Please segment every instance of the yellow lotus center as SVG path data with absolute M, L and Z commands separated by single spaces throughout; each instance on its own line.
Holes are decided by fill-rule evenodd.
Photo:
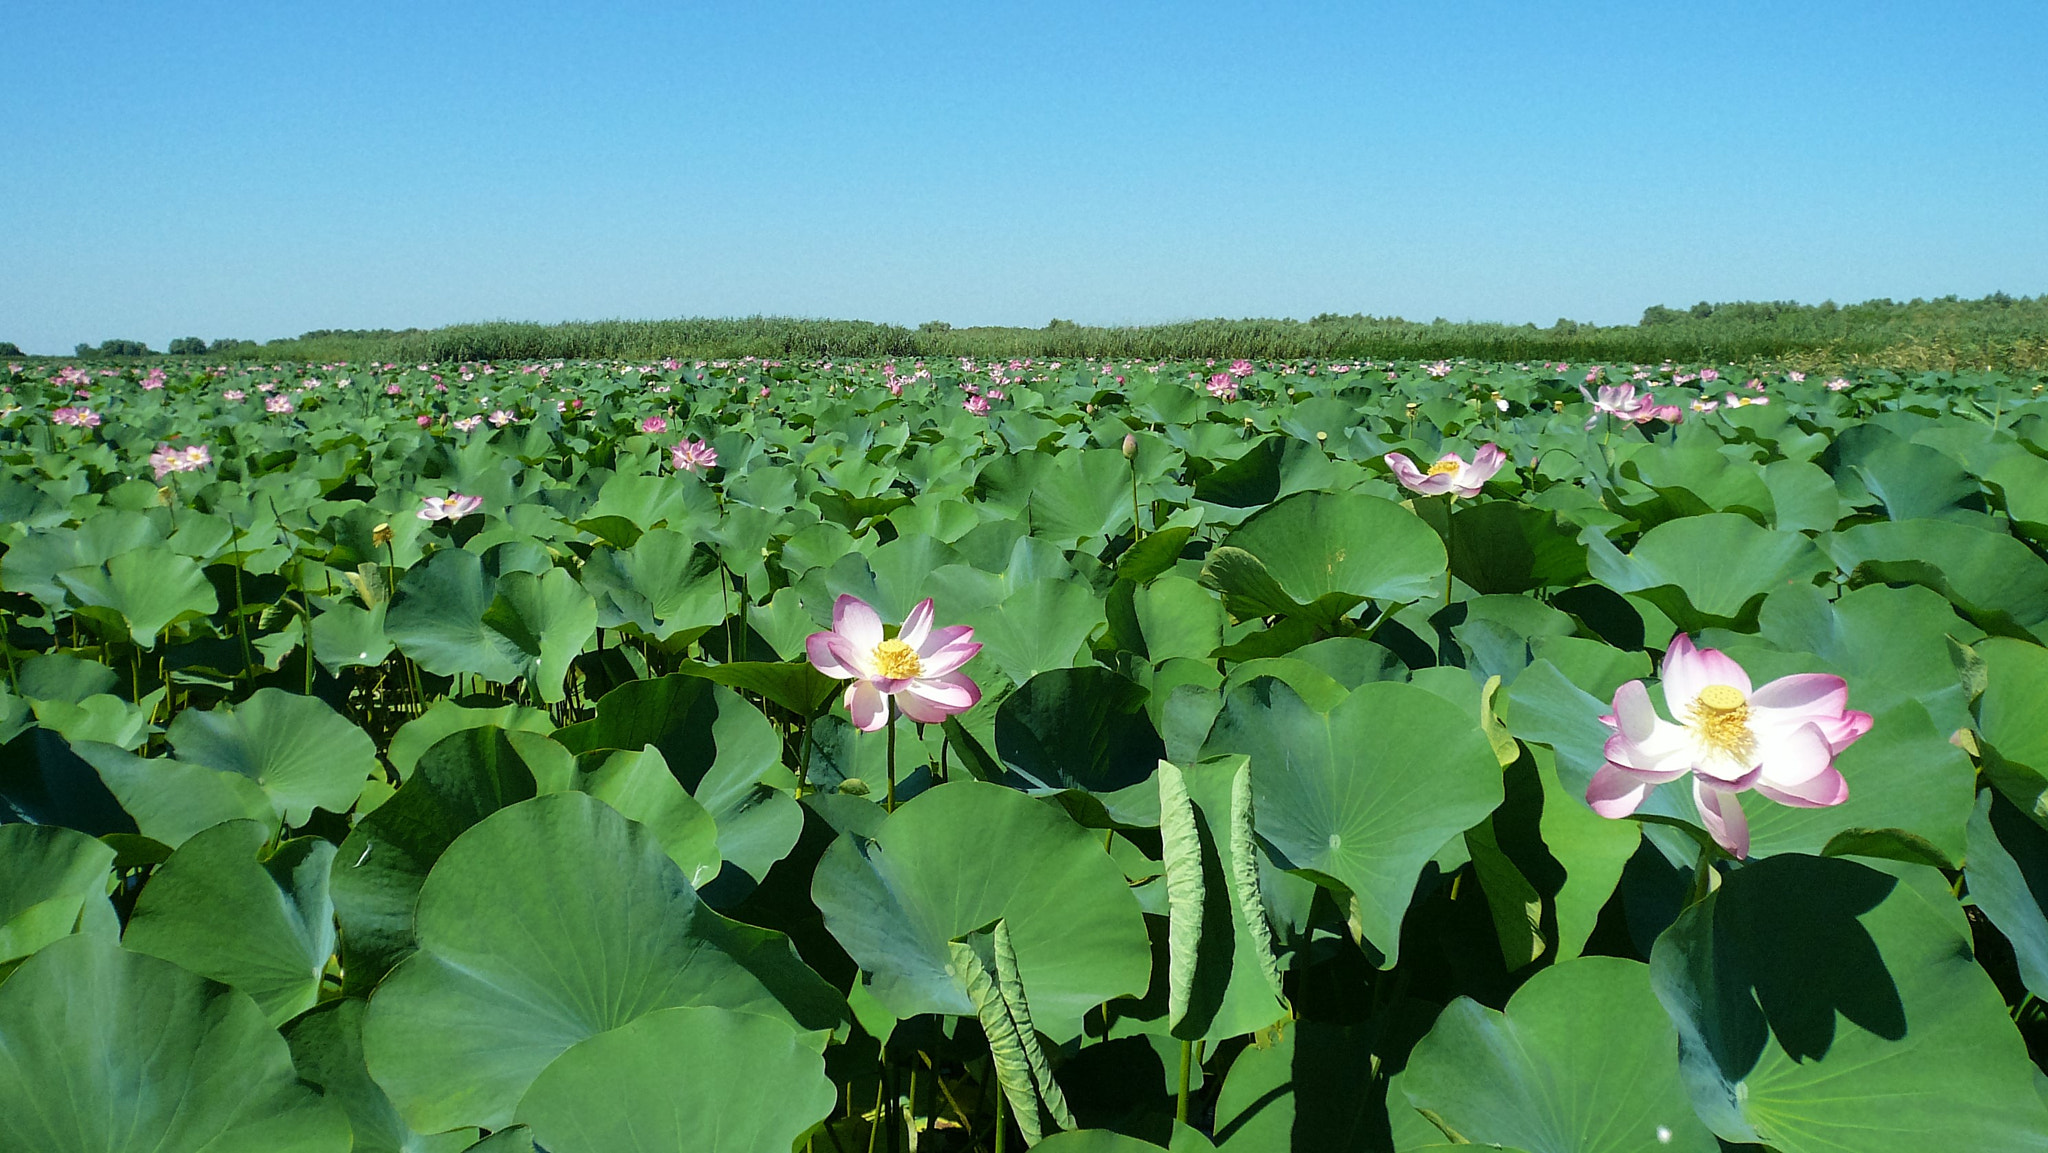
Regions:
M 1454 460 L 1439 461 L 1431 465 L 1427 471 L 1427 475 L 1438 475 L 1456 473 L 1462 466 L 1462 462 Z
M 891 638 L 880 643 L 874 650 L 874 659 L 879 677 L 894 679 L 911 679 L 921 675 L 922 669 L 920 658 L 913 648 L 899 639 Z
M 1748 725 L 1750 711 L 1745 694 L 1735 687 L 1723 684 L 1713 684 L 1701 689 L 1690 708 L 1694 728 L 1707 746 L 1746 763 L 1754 752 L 1755 739 Z

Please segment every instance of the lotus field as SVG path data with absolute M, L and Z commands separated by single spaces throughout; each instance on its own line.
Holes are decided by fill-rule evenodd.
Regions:
M 12 366 L 1 380 L 0 1149 L 10 1153 L 855 1153 L 1416 1151 L 1468 1145 L 1544 1153 L 1995 1153 L 2048 1146 L 2048 401 L 2028 374 L 1762 371 L 1725 365 L 957 361 L 782 364 L 756 360 L 642 363 Z

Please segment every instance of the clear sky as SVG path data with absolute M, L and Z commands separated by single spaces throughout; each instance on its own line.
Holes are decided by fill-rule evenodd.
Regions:
M 520 3 L 89 2 L 0 5 L 0 338 L 44 354 L 103 339 L 270 338 L 317 328 L 430 326 L 466 320 L 774 314 L 964 324 L 1118 323 L 1329 312 L 1520 321 L 1632 322 L 1649 303 L 2048 292 L 2048 4 L 2024 2 L 1424 3 Z

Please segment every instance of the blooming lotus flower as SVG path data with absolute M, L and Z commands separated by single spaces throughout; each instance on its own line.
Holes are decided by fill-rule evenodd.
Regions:
M 456 419 L 451 423 L 457 431 L 470 432 L 480 427 L 484 419 L 482 415 L 473 415 L 469 417 Z
M 54 424 L 78 427 L 97 427 L 101 422 L 101 416 L 88 408 L 65 406 L 51 412 L 51 419 Z
M 989 404 L 985 397 L 978 395 L 970 395 L 963 403 L 963 408 L 972 415 L 985 416 L 989 411 Z
M 246 399 L 247 394 L 244 390 L 238 389 L 228 389 L 223 392 L 223 399 L 233 402 L 238 402 Z
M 1440 360 L 1424 367 L 1424 371 L 1433 378 L 1443 378 L 1448 376 L 1451 370 L 1451 365 L 1446 361 Z
M 1206 387 L 1211 395 L 1222 400 L 1229 401 L 1237 399 L 1239 391 L 1236 379 L 1227 373 L 1218 373 L 1208 379 Z
M 290 414 L 294 412 L 294 405 L 289 397 L 281 395 L 268 397 L 265 402 L 266 411 L 272 414 Z
M 159 482 L 172 472 L 182 471 L 182 454 L 168 444 L 161 444 L 149 455 L 148 460 L 153 472 L 153 478 Z
M 1605 763 L 1588 784 L 1587 801 L 1599 815 L 1618 819 L 1636 811 L 1654 787 L 1692 772 L 1695 804 L 1713 839 L 1737 858 L 1747 857 L 1750 832 L 1738 795 L 1751 789 L 1776 802 L 1797 807 L 1829 807 L 1847 800 L 1848 784 L 1833 766 L 1834 757 L 1871 729 L 1871 715 L 1846 709 L 1847 685 L 1840 677 L 1817 673 L 1786 676 L 1755 689 L 1742 666 L 1716 649 L 1697 650 L 1684 633 L 1671 640 L 1660 669 L 1666 706 L 1679 722 L 1667 721 L 1656 712 L 1641 680 L 1628 682 L 1616 690 L 1610 715 L 1599 718 L 1614 733 L 1605 744 Z
M 1842 391 L 1850 388 L 1850 383 L 1845 378 L 1837 377 L 1826 382 L 1824 387 L 1831 391 Z
M 917 723 L 939 723 L 947 716 L 966 711 L 980 699 L 980 688 L 959 669 L 983 647 L 972 640 L 973 628 L 962 625 L 933 628 L 933 601 L 928 597 L 913 608 L 895 637 L 887 637 L 877 611 L 856 596 L 840 595 L 834 605 L 832 630 L 812 633 L 806 639 L 806 651 L 812 665 L 828 677 L 850 681 L 842 699 L 858 729 L 872 733 L 887 724 L 892 700 L 897 710 Z
M 672 466 L 679 470 L 694 473 L 707 470 L 718 465 L 717 451 L 706 442 L 692 438 L 676 444 L 671 451 Z
M 460 519 L 478 510 L 483 502 L 481 497 L 451 493 L 446 497 L 423 497 L 425 506 L 418 514 L 420 519 L 429 521 L 452 520 Z
M 1602 385 L 1596 394 L 1581 384 L 1579 390 L 1594 410 L 1584 426 L 1587 431 L 1593 429 L 1603 416 L 1612 416 L 1625 421 L 1637 422 L 1644 403 L 1649 398 L 1647 394 L 1638 395 L 1634 384 Z
M 500 409 L 492 412 L 488 419 L 493 426 L 501 428 L 515 421 L 517 416 L 509 410 Z
M 1389 453 L 1383 458 L 1404 488 L 1421 495 L 1431 496 L 1449 492 L 1455 497 L 1469 498 L 1477 495 L 1485 482 L 1496 474 L 1505 462 L 1505 454 L 1497 445 L 1489 443 L 1478 450 L 1469 464 L 1456 453 L 1447 453 L 1430 466 L 1425 474 L 1403 453 Z
M 1228 370 L 1230 375 L 1240 378 L 1245 378 L 1254 374 L 1255 369 L 1251 361 L 1241 358 L 1233 361 Z
M 640 431 L 647 434 L 658 434 L 666 432 L 669 423 L 664 417 L 656 415 L 645 417 L 639 424 Z
M 182 451 L 179 471 L 193 471 L 213 464 L 209 447 L 202 445 L 191 445 Z

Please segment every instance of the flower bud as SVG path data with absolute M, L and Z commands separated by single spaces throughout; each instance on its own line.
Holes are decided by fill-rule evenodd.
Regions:
M 1122 454 L 1127 460 L 1134 459 L 1137 451 L 1137 442 L 1133 433 L 1127 433 L 1122 442 Z

